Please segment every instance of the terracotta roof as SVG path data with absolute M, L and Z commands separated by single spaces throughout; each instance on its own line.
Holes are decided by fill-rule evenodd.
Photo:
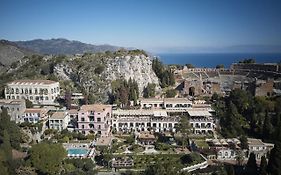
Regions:
M 92 104 L 90 105 L 85 105 L 81 106 L 80 110 L 83 111 L 91 111 L 102 112 L 107 108 L 111 108 L 111 105 L 96 104 Z
M 15 80 L 13 81 L 8 83 L 8 85 L 21 84 L 21 85 L 28 84 L 26 85 L 30 84 L 28 85 L 35 84 L 52 84 L 57 83 L 57 82 L 49 80 Z

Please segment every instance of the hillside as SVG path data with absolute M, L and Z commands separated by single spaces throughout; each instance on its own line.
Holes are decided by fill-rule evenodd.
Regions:
M 136 50 L 121 50 L 116 52 L 95 53 L 97 54 L 86 53 L 82 55 L 68 56 L 41 56 L 35 55 L 26 57 L 17 63 L 17 67 L 8 71 L 0 75 L 0 85 L 4 85 L 6 82 L 17 79 L 48 79 L 60 81 L 61 87 L 64 91 L 78 92 L 82 92 L 86 95 L 91 96 L 93 102 L 104 102 L 108 101 L 109 95 L 111 92 L 111 85 L 112 81 L 122 79 L 130 80 L 130 78 L 137 81 L 140 94 L 143 92 L 143 88 L 147 86 L 148 83 L 155 83 L 159 91 L 160 89 L 158 79 L 152 68 L 152 58 L 148 56 L 144 51 Z
M 33 54 L 33 52 L 27 49 L 20 47 L 15 43 L 5 40 L 0 40 L 0 67 L 9 66 L 14 62 L 19 60 L 26 56 Z
M 76 54 L 81 54 L 89 52 L 94 53 L 108 51 L 116 51 L 120 49 L 120 47 L 108 45 L 98 45 L 86 44 L 79 41 L 71 41 L 66 39 L 62 39 L 60 38 L 58 39 L 51 39 L 45 40 L 39 39 L 27 41 L 16 41 L 15 43 L 20 46 L 37 52 L 43 54 L 65 54 L 69 55 Z

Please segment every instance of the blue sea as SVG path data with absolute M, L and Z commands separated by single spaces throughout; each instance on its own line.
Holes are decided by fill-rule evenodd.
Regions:
M 180 53 L 174 54 L 167 53 L 163 54 L 157 54 L 157 56 L 159 56 L 161 60 L 164 64 L 179 64 L 183 65 L 186 64 L 191 64 L 195 66 L 196 67 L 216 67 L 216 65 L 223 64 L 227 69 L 232 63 L 236 63 L 246 58 L 248 59 L 251 58 L 255 59 L 257 63 L 277 63 L 281 62 L 281 53 Z

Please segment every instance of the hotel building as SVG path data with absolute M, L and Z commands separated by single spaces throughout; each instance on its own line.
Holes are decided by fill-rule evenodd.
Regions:
M 194 134 L 212 134 L 214 131 L 216 127 L 216 122 L 212 116 L 212 115 L 209 111 L 205 110 L 202 110 L 192 109 L 188 111 L 189 117 L 190 117 L 189 121 L 192 128 Z
M 26 99 L 30 100 L 33 104 L 42 105 L 54 105 L 56 97 L 60 94 L 60 91 L 59 82 L 57 82 L 49 80 L 17 80 L 7 83 L 7 87 L 5 89 L 5 98 L 8 99 L 18 99 L 16 100 L 22 99 Z
M 129 110 L 123 110 L 117 109 L 119 110 L 113 110 L 112 125 L 114 130 L 118 132 L 133 132 L 138 131 L 136 132 L 147 131 L 162 132 L 169 131 L 176 132 L 175 128 L 176 124 L 180 121 L 178 116 L 168 116 L 166 111 L 165 110 L 157 109 L 151 109 Z
M 185 98 L 162 98 L 164 99 L 151 98 L 145 99 L 145 98 L 140 100 L 140 104 L 142 109 L 164 109 L 168 112 L 185 112 L 192 107 L 192 102 Z
M 108 136 L 110 131 L 110 122 L 112 110 L 112 106 L 111 105 L 93 104 L 91 105 L 83 105 L 78 112 L 78 122 L 77 120 L 78 126 L 78 130 L 84 134 L 94 133 L 99 135 L 102 136 Z

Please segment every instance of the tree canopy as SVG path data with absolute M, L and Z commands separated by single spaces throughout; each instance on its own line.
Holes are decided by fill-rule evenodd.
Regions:
M 67 154 L 65 149 L 59 144 L 53 144 L 41 143 L 33 146 L 32 147 L 30 152 L 31 154 L 30 159 L 32 164 L 36 169 L 42 173 L 47 174 L 56 174 L 60 173 L 61 169 L 62 162 L 64 158 L 65 158 Z

